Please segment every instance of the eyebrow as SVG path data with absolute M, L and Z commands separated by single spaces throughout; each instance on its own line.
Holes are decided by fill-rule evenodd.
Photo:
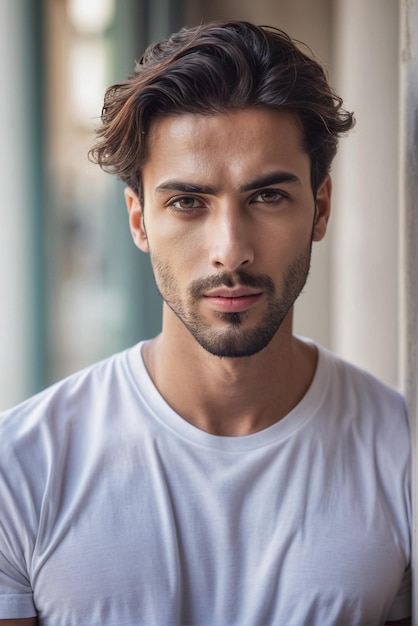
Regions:
M 240 187 L 239 192 L 245 192 L 255 190 L 263 187 L 267 187 L 276 184 L 280 184 L 287 183 L 301 185 L 300 179 L 295 175 L 288 172 L 281 171 L 271 173 L 253 180 Z M 176 180 L 169 180 L 162 183 L 156 187 L 156 191 L 160 192 L 169 191 L 174 191 L 188 193 L 197 193 L 210 195 L 214 195 L 216 192 L 216 188 L 211 186 L 203 185 L 198 185 Z
M 197 185 L 189 183 L 174 180 L 172 181 L 167 181 L 161 184 L 156 187 L 156 191 L 176 191 L 188 193 L 198 193 L 211 195 L 215 194 L 216 190 L 214 187 L 203 185 Z
M 262 187 L 267 187 L 276 184 L 290 183 L 293 184 L 301 185 L 301 180 L 295 175 L 289 172 L 280 171 L 265 175 L 255 179 L 244 185 L 240 189 L 242 192 L 249 191 L 261 188 Z

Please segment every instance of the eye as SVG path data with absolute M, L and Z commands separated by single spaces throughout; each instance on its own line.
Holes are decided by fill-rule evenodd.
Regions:
M 252 198 L 252 202 L 271 204 L 278 203 L 288 196 L 284 192 L 277 190 L 265 190 L 259 192 Z
M 195 197 L 191 196 L 181 196 L 173 199 L 169 202 L 169 206 L 173 208 L 178 211 L 190 211 L 202 208 L 204 206 L 201 200 Z

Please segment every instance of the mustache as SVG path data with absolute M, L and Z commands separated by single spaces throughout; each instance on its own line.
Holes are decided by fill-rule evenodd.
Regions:
M 193 281 L 189 288 L 189 293 L 192 298 L 199 298 L 204 292 L 221 287 L 231 288 L 241 286 L 251 287 L 265 291 L 272 296 L 275 292 L 275 286 L 273 280 L 267 275 L 254 275 L 242 270 L 238 270 L 231 274 L 226 272 Z

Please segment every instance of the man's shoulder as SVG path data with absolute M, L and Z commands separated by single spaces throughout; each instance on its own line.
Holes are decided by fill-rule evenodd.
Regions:
M 350 424 L 350 428 L 355 429 L 365 437 L 367 433 L 374 438 L 376 443 L 382 439 L 388 442 L 398 443 L 400 447 L 408 449 L 410 442 L 409 424 L 405 400 L 400 391 L 380 380 L 374 375 L 359 366 L 349 362 L 325 349 L 320 347 L 320 364 L 322 360 L 323 375 L 327 382 L 324 404 L 326 411 L 338 416 L 340 424 L 343 420 L 346 425 Z
M 333 383 L 342 388 L 346 388 L 351 393 L 359 393 L 374 396 L 378 399 L 383 399 L 386 401 L 391 401 L 398 405 L 404 405 L 404 399 L 400 391 L 381 380 L 375 375 L 358 365 L 351 362 L 323 347 L 318 346 L 320 357 L 328 371 L 328 375 L 332 378 Z
M 86 413 L 92 405 L 98 405 L 100 400 L 110 396 L 116 397 L 121 385 L 128 386 L 131 382 L 130 378 L 129 361 L 132 352 L 141 350 L 138 345 L 134 347 L 114 354 L 82 369 L 53 384 L 15 406 L 0 413 L 0 441 L 7 442 L 11 436 L 12 439 L 24 436 L 45 424 L 50 423 L 59 418 L 61 427 L 65 426 L 66 421 L 76 416 L 80 417 L 80 412 Z

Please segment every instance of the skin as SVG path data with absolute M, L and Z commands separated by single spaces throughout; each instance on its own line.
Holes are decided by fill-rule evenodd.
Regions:
M 142 251 L 150 253 L 157 284 L 164 300 L 162 333 L 147 345 L 144 355 L 146 365 L 155 384 L 168 403 L 185 419 L 212 434 L 233 436 L 253 433 L 269 426 L 287 414 L 303 397 L 314 375 L 317 357 L 316 350 L 292 336 L 292 305 L 303 286 L 309 266 L 311 241 L 319 241 L 325 236 L 330 210 L 331 182 L 328 176 L 318 190 L 315 200 L 310 181 L 310 159 L 303 147 L 301 131 L 296 118 L 288 113 L 262 109 L 255 109 L 208 116 L 187 114 L 155 120 L 148 138 L 148 158 L 143 169 L 143 207 L 134 191 L 127 188 L 126 198 L 132 235 L 135 243 Z M 261 348 L 252 338 L 266 324 L 273 311 L 281 307 L 282 311 L 266 346 Z M 217 353 L 211 353 L 203 342 L 215 345 Z M 221 357 L 217 355 L 226 344 L 230 350 Z M 252 356 L 236 356 L 238 349 Z M 242 285 L 243 276 L 250 285 Z
M 0 623 L 4 626 L 36 626 L 38 622 L 38 620 L 34 617 L 30 617 L 27 619 L 0 619 Z

